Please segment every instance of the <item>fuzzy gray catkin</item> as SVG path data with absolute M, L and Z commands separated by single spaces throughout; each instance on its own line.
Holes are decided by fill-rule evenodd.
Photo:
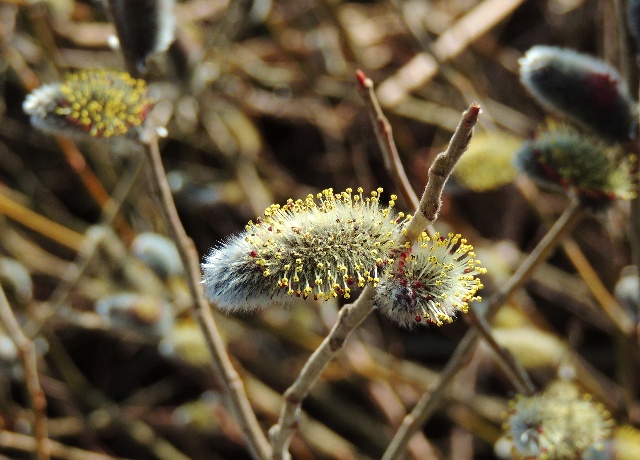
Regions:
M 622 78 L 616 70 L 602 60 L 570 50 L 549 46 L 533 46 L 520 60 L 520 77 L 523 84 L 536 99 L 540 103 L 549 110 L 563 115 L 608 141 L 623 142 L 630 138 L 635 117 L 634 104 L 622 84 Z
M 515 163 L 523 172 L 542 184 L 571 191 L 586 205 L 596 208 L 601 208 L 611 203 L 616 199 L 629 199 L 635 196 L 636 186 L 631 172 L 633 157 L 623 155 L 620 149 L 612 147 L 568 127 L 550 125 L 540 131 L 533 140 L 525 143 L 515 155 Z
M 360 187 L 354 195 L 352 188 L 336 195 L 329 189 L 303 200 L 289 200 L 284 206 L 272 205 L 256 223 L 250 222 L 243 233 L 233 236 L 209 254 L 202 265 L 206 296 L 219 308 L 228 312 L 251 311 L 272 304 L 286 304 L 296 297 L 323 300 L 339 297 L 349 299 L 354 289 L 370 284 L 376 289 L 374 304 L 397 325 L 411 327 L 420 322 L 439 325 L 453 321 L 457 311 L 466 312 L 470 303 L 481 299 L 475 294 L 483 287 L 476 275 L 486 272 L 465 240 L 458 235 L 451 234 L 444 238 L 422 234 L 414 245 L 396 247 L 396 240 L 410 216 L 393 212 L 396 197 L 392 195 L 387 207 L 382 207 L 379 200 L 382 189 L 378 189 L 366 197 Z

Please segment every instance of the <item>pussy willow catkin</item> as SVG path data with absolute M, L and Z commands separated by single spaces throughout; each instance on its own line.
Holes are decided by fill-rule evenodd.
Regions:
M 380 203 L 380 188 L 366 196 L 360 187 L 354 194 L 352 188 L 335 195 L 332 189 L 326 189 L 314 196 L 310 195 L 304 200 L 288 200 L 285 205 L 271 205 L 263 216 L 248 224 L 243 232 L 230 238 L 218 247 L 212 250 L 202 265 L 206 296 L 221 309 L 229 311 L 249 311 L 275 303 L 286 303 L 295 297 L 327 300 L 334 297 L 350 298 L 353 289 L 368 284 L 377 285 L 383 270 L 393 262 L 389 255 L 394 246 L 394 240 L 406 218 L 402 213 L 394 213 L 393 208 L 396 197 L 392 195 L 387 207 Z
M 440 325 L 453 321 L 458 311 L 467 312 L 471 302 L 481 300 L 476 294 L 483 286 L 477 275 L 486 273 L 486 269 L 479 266 L 480 262 L 475 257 L 472 246 L 458 234 L 450 234 L 445 238 L 436 233 L 432 239 L 424 232 L 415 244 L 401 251 L 396 264 L 383 277 L 376 290 L 374 302 L 383 313 L 399 325 L 410 327 L 419 323 Z
M 65 134 L 73 136 L 109 137 L 122 135 L 143 124 L 153 104 L 147 93 L 146 81 L 131 77 L 127 72 L 98 69 L 96 70 L 84 70 L 66 75 L 65 80 L 61 83 L 50 84 L 41 86 L 28 95 L 23 104 L 23 110 L 30 115 L 31 124 L 43 131 L 58 134 Z

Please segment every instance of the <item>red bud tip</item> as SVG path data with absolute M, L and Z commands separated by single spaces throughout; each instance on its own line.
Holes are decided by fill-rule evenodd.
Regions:
M 478 119 L 481 110 L 480 105 L 474 102 L 471 105 L 464 114 L 463 118 L 464 122 L 467 126 L 471 126 L 475 125 Z
M 363 71 L 362 71 L 359 69 L 356 70 L 356 75 L 357 81 L 360 86 L 366 86 L 366 82 L 367 78 Z

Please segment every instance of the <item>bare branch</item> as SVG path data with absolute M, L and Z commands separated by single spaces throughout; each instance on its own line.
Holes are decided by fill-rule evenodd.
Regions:
M 175 242 L 185 270 L 185 274 L 190 293 L 194 302 L 195 315 L 203 332 L 213 359 L 212 365 L 222 378 L 227 388 L 231 405 L 246 438 L 248 446 L 255 457 L 263 460 L 271 457 L 271 450 L 267 440 L 260 427 L 246 395 L 244 387 L 227 354 L 210 307 L 204 299 L 200 283 L 201 279 L 198 254 L 192 240 L 187 235 L 178 215 L 162 162 L 156 136 L 152 129 L 148 129 L 146 133 L 147 141 L 144 145 L 147 156 L 151 164 L 152 170 L 151 178 L 154 191 L 160 202 L 160 210 L 167 224 L 169 233 Z
M 419 201 L 407 177 L 396 147 L 393 137 L 392 128 L 388 120 L 382 111 L 374 90 L 373 82 L 360 70 L 356 70 L 356 88 L 363 99 L 378 141 L 383 156 L 385 167 L 392 178 L 401 195 L 411 208 L 417 209 Z

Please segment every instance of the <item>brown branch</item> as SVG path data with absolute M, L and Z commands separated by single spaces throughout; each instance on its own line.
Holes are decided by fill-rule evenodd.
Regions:
M 467 321 L 477 330 L 480 336 L 489 346 L 495 353 L 499 363 L 510 380 L 514 385 L 518 393 L 529 396 L 534 394 L 536 389 L 531 379 L 525 370 L 509 351 L 498 343 L 491 332 L 491 328 L 486 319 L 474 309 L 471 309 L 466 317 Z
M 150 176 L 154 193 L 160 201 L 159 208 L 167 225 L 169 234 L 175 242 L 184 267 L 186 280 L 194 303 L 195 315 L 203 332 L 213 359 L 212 364 L 215 371 L 219 373 L 227 388 L 231 405 L 245 436 L 248 446 L 255 458 L 262 459 L 267 459 L 271 457 L 271 449 L 258 423 L 245 392 L 244 387 L 227 354 L 210 307 L 204 299 L 200 283 L 201 278 L 198 254 L 192 240 L 188 237 L 178 215 L 162 162 L 155 132 L 150 128 L 145 133 L 146 140 L 143 144 L 152 169 Z
M 49 307 L 47 313 L 36 319 L 32 319 L 25 324 L 24 331 L 27 337 L 33 338 L 38 334 L 47 321 L 57 313 L 61 305 L 65 303 L 73 290 L 85 274 L 106 234 L 102 226 L 95 226 L 89 228 L 77 243 L 79 247 L 74 265 L 70 265 L 69 269 L 46 303 Z M 141 160 L 136 162 L 133 171 L 128 171 L 117 186 L 111 198 L 107 202 L 103 208 L 101 223 L 104 228 L 111 225 L 114 220 L 119 214 L 122 206 L 137 182 L 145 162 Z
M 472 135 L 472 130 L 476 123 L 480 112 L 480 106 L 473 103 L 463 115 L 462 119 L 452 138 L 446 151 L 438 155 L 435 159 L 428 172 L 429 178 L 425 192 L 424 194 L 433 198 L 427 202 L 421 204 L 420 211 L 429 222 L 435 221 L 440 210 L 441 204 L 441 196 L 445 185 L 455 165 L 467 148 Z
M 47 442 L 48 434 L 46 412 L 47 402 L 38 377 L 37 362 L 35 347 L 34 343 L 25 336 L 10 306 L 3 289 L 0 285 L 0 320 L 6 331 L 18 350 L 24 371 L 24 376 L 28 393 L 30 397 L 34 415 L 35 450 L 39 460 L 48 460 L 50 455 Z
M 0 213 L 8 217 L 30 229 L 76 252 L 80 251 L 83 245 L 84 235 L 81 234 L 47 218 L 40 214 L 18 203 L 10 198 L 0 191 Z
M 416 240 L 422 231 L 436 220 L 441 206 L 441 199 L 445 184 L 460 157 L 466 150 L 472 135 L 473 129 L 478 119 L 480 112 L 480 106 L 474 103 L 462 114 L 461 120 L 455 131 L 445 152 L 438 154 L 428 171 L 429 178 L 417 210 L 405 230 L 403 242 L 412 242 Z
M 44 443 L 46 449 L 50 452 L 53 457 L 69 460 L 123 460 L 119 457 L 115 457 L 104 454 L 92 452 L 74 447 L 67 446 L 58 442 L 52 440 L 46 439 Z M 7 431 L 0 431 L 0 447 L 27 452 L 38 452 L 38 447 L 35 441 L 32 437 L 23 434 Z
M 381 109 L 380 105 L 375 93 L 373 82 L 360 70 L 356 70 L 356 88 L 364 101 L 368 113 L 379 145 L 382 153 L 386 170 L 391 176 L 399 192 L 411 209 L 418 209 L 419 200 L 412 187 L 407 177 L 396 147 L 393 137 L 391 125 Z
M 367 286 L 355 302 L 344 306 L 341 310 L 337 321 L 328 335 L 310 357 L 301 371 L 299 376 L 291 387 L 286 390 L 280 416 L 278 423 L 271 428 L 269 433 L 273 451 L 273 459 L 283 460 L 291 458 L 288 451 L 292 436 L 298 425 L 298 415 L 302 402 L 310 390 L 334 356 L 337 351 L 341 349 L 344 343 L 350 334 L 374 309 L 373 298 L 375 291 L 373 287 Z

